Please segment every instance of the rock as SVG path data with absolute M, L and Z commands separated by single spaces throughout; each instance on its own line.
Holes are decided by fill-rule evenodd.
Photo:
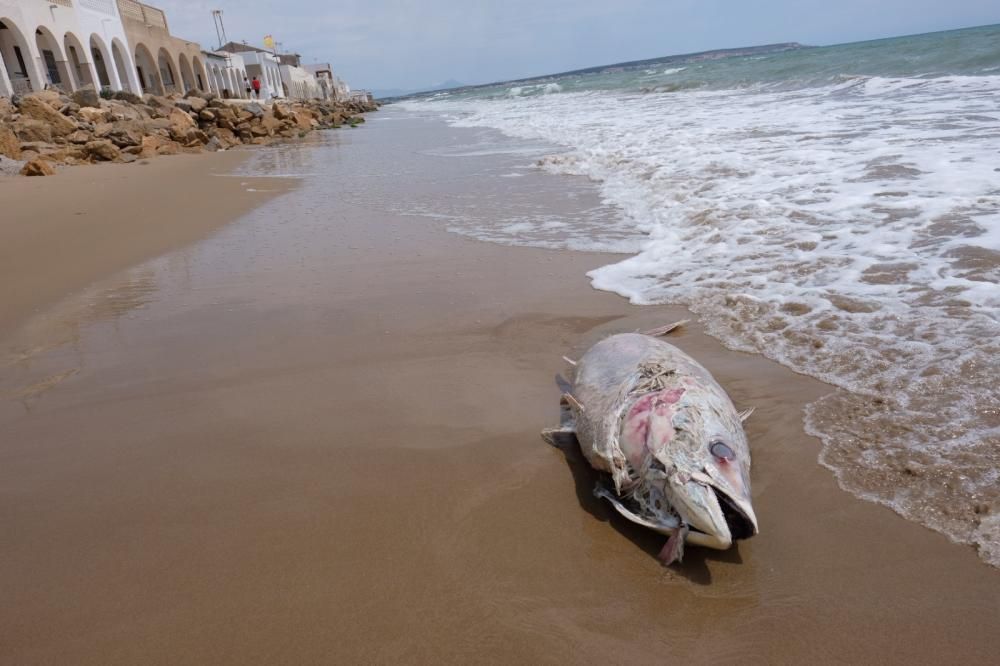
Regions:
M 123 121 L 115 123 L 111 131 L 107 134 L 107 138 L 117 147 L 122 148 L 141 145 L 143 136 L 147 133 L 143 124 L 137 121 Z
M 77 125 L 72 120 L 61 114 L 43 100 L 38 93 L 21 97 L 19 110 L 23 116 L 47 123 L 50 127 L 52 136 L 58 137 L 70 134 L 77 129 Z
M 157 147 L 156 152 L 157 155 L 175 155 L 181 152 L 179 144 L 173 141 L 169 141 Z
M 142 103 L 142 98 L 136 94 L 126 91 L 119 91 L 114 93 L 113 99 L 134 105 L 138 105 Z
M 0 98 L 0 121 L 5 121 L 9 120 L 15 111 L 13 103 L 8 98 Z
M 72 93 L 72 98 L 74 102 L 82 107 L 99 107 L 101 100 L 97 90 L 91 85 L 86 85 Z
M 51 143 L 42 141 L 32 141 L 30 142 L 21 142 L 20 147 L 22 153 L 29 152 L 40 154 L 56 149 Z
M 0 126 L 0 154 L 6 157 L 17 161 L 21 155 L 20 142 L 17 136 L 11 128 L 4 126 Z
M 75 144 L 84 144 L 91 140 L 92 136 L 87 132 L 82 130 L 78 130 L 67 137 L 66 138 L 68 142 Z
M 224 149 L 221 140 L 216 136 L 212 136 L 209 140 L 205 145 L 205 149 L 211 152 L 216 152 Z
M 80 116 L 87 121 L 95 124 L 100 123 L 107 122 L 110 118 L 109 110 L 95 107 L 82 107 L 78 112 Z
M 12 124 L 11 128 L 21 141 L 42 141 L 50 144 L 54 136 L 50 125 L 44 121 L 23 117 Z
M 191 131 L 196 128 L 196 124 L 189 114 L 176 107 L 170 113 L 168 119 L 170 124 L 168 130 L 170 135 L 175 141 L 186 142 Z
M 48 161 L 40 159 L 33 159 L 24 165 L 20 173 L 25 176 L 50 176 L 55 174 L 55 170 Z
M 208 102 L 200 97 L 190 97 L 188 101 L 191 111 L 197 114 L 208 106 Z
M 212 111 L 207 109 L 203 109 L 199 114 L 199 120 L 211 124 L 215 124 L 216 118 L 216 114 Z
M 263 107 L 259 104 L 255 103 L 250 103 L 245 106 L 244 109 L 255 117 L 259 118 L 264 115 L 264 111 Z
M 274 117 L 280 120 L 290 119 L 294 119 L 294 117 L 291 113 L 287 107 L 282 104 L 275 102 L 273 105 L 272 110 Z
M 96 161 L 116 161 L 120 156 L 120 151 L 111 141 L 105 140 L 96 140 L 87 143 L 84 148 L 86 155 Z
M 19 175 L 25 163 L 24 161 L 10 159 L 0 154 L 0 177 L 5 176 Z
M 118 161 L 122 163 L 130 163 L 134 162 L 139 159 L 135 154 L 122 152 L 120 156 Z

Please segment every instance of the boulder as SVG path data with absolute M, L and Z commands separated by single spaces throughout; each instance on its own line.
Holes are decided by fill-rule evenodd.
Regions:
M 92 139 L 92 135 L 85 131 L 81 130 L 78 130 L 67 137 L 66 138 L 68 142 L 75 144 L 84 144 L 88 142 Z
M 96 107 L 83 107 L 78 112 L 79 116 L 89 122 L 96 124 L 106 122 L 110 119 L 110 114 L 109 110 Z
M 14 160 L 20 159 L 21 153 L 20 142 L 17 136 L 11 128 L 4 126 L 0 126 L 0 154 Z
M 122 121 L 114 124 L 111 131 L 107 134 L 107 138 L 117 147 L 122 148 L 141 145 L 143 138 L 147 132 L 143 124 L 137 121 Z
M 214 125 L 216 120 L 216 114 L 212 111 L 208 109 L 204 109 L 198 113 L 200 121 Z
M 120 156 L 120 151 L 110 140 L 96 140 L 87 143 L 84 148 L 85 154 L 92 159 L 96 161 L 116 161 Z
M 264 109 L 260 104 L 256 103 L 250 103 L 245 106 L 244 109 L 255 117 L 259 118 L 264 115 Z
M 25 164 L 20 173 L 25 176 L 50 176 L 55 174 L 55 171 L 53 167 L 48 161 L 40 159 L 33 159 Z
M 208 102 L 204 99 L 200 97 L 191 97 L 187 100 L 190 107 L 190 110 L 196 114 L 203 110 L 207 108 Z
M 275 102 L 273 105 L 272 110 L 274 117 L 278 119 L 278 120 L 293 119 L 294 117 L 291 112 L 287 107 L 282 104 Z
M 61 114 L 43 100 L 40 93 L 25 96 L 21 98 L 19 108 L 21 115 L 29 118 L 47 123 L 50 127 L 52 137 L 65 136 L 75 131 L 78 127 L 71 119 Z
M 12 124 L 11 128 L 21 141 L 40 141 L 49 143 L 53 140 L 53 135 L 51 127 L 47 122 L 31 118 L 23 117 Z
M 193 129 L 197 129 L 194 121 L 188 113 L 178 108 L 174 108 L 170 113 L 168 119 L 170 124 L 168 130 L 170 135 L 174 140 L 183 142 L 186 141 L 189 134 Z
M 99 107 L 101 100 L 98 92 L 93 85 L 86 85 L 72 93 L 72 98 L 74 102 L 82 107 Z
M 114 93 L 113 99 L 134 105 L 138 105 L 142 103 L 142 98 L 136 94 L 126 91 L 119 91 Z

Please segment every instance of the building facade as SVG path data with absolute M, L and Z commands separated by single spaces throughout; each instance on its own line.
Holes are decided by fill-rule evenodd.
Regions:
M 0 0 L 0 97 L 42 90 L 50 86 L 70 93 L 88 84 L 100 89 L 123 90 L 138 92 L 139 83 L 117 4 L 112 0 Z
M 165 13 L 158 8 L 133 0 L 116 0 L 121 20 L 135 66 L 141 92 L 162 95 L 177 93 L 182 94 L 190 90 L 209 91 L 209 80 L 202 58 L 202 50 L 199 44 L 171 35 Z

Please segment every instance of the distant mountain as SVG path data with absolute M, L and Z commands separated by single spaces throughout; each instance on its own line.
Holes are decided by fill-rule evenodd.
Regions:
M 449 80 L 437 85 L 412 89 L 376 89 L 371 91 L 376 98 L 382 100 L 389 98 L 413 95 L 423 93 L 427 93 L 456 88 L 464 87 L 467 84 L 454 80 Z

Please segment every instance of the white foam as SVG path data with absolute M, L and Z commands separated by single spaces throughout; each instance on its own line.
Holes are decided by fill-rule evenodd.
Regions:
M 823 403 L 809 412 L 809 427 L 825 441 L 824 462 L 837 470 L 843 486 L 963 541 L 980 544 L 985 559 L 1000 551 L 1000 532 L 990 514 L 972 518 L 972 496 L 1000 511 L 1000 489 L 987 481 L 1000 464 L 1000 400 L 994 386 L 1000 371 L 1000 254 L 1000 136 L 996 124 L 1000 76 L 950 76 L 936 79 L 847 77 L 834 87 L 790 91 L 700 91 L 655 95 L 614 92 L 578 92 L 494 100 L 443 101 L 423 107 L 453 114 L 453 123 L 469 127 L 495 127 L 514 137 L 559 143 L 569 150 L 541 161 L 547 171 L 585 176 L 600 184 L 603 196 L 620 207 L 626 224 L 647 235 L 635 256 L 591 272 L 593 286 L 621 294 L 636 303 L 685 303 L 702 316 L 711 332 L 734 348 L 757 352 L 844 389 L 851 398 Z M 936 474 L 903 475 L 900 456 L 920 459 L 932 469 L 962 475 L 966 499 L 941 493 Z M 861 410 L 867 423 L 891 434 L 858 438 L 845 414 L 848 408 Z M 881 482 L 869 481 L 861 470 L 879 470 Z M 961 504 L 945 513 L 943 501 Z M 893 409 L 871 407 L 876 398 Z

